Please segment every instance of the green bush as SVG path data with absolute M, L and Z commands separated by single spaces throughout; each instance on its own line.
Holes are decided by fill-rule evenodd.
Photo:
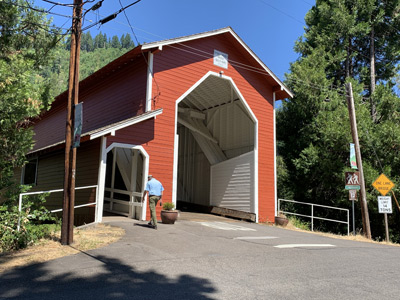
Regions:
M 60 226 L 60 223 L 57 218 L 50 213 L 43 205 L 46 195 L 36 195 L 31 197 L 23 202 L 21 213 L 19 213 L 17 201 L 9 201 L 0 205 L 0 252 L 11 251 L 27 247 L 29 245 L 33 244 L 42 238 L 47 238 L 52 236 L 53 232 L 57 230 Z M 20 229 L 18 232 L 18 221 L 20 217 Z
M 163 205 L 163 209 L 166 210 L 170 210 L 174 209 L 175 205 L 171 202 L 164 202 Z
M 295 227 L 302 230 L 307 230 L 307 231 L 311 230 L 311 223 L 309 222 L 303 221 L 298 218 L 294 216 L 289 216 L 291 217 L 288 217 L 290 223 Z

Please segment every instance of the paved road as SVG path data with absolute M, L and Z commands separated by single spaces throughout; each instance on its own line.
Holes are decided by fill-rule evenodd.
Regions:
M 17 269 L 0 275 L 0 299 L 210 299 L 400 299 L 400 247 L 388 246 L 322 237 L 314 234 L 291 231 L 275 227 L 197 215 L 189 220 L 186 215 L 174 225 L 159 224 L 158 231 L 146 227 L 142 223 L 122 218 L 110 218 L 105 221 L 125 229 L 127 234 L 118 242 L 106 247 L 43 263 Z

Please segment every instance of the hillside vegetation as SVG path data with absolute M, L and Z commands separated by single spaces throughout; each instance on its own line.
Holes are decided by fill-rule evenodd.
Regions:
M 80 66 L 79 78 L 82 80 L 95 72 L 110 62 L 124 54 L 135 46 L 129 34 L 123 35 L 119 38 L 115 36 L 108 38 L 106 34 L 99 33 L 93 38 L 90 32 L 82 33 L 81 43 Z M 55 49 L 54 58 L 41 74 L 45 78 L 50 79 L 51 89 L 51 95 L 54 97 L 60 94 L 66 90 L 68 86 L 69 63 L 70 55 L 70 40 L 66 39 Z

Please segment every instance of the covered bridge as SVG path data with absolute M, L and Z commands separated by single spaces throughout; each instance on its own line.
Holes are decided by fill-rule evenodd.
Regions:
M 220 211 L 247 216 L 255 222 L 273 222 L 276 214 L 275 116 L 274 105 L 276 100 L 292 97 L 291 92 L 284 85 L 253 52 L 230 27 L 213 31 L 138 46 L 80 82 L 79 102 L 83 102 L 83 127 L 81 145 L 77 151 L 76 187 L 90 187 L 76 191 L 76 205 L 98 202 L 75 210 L 76 224 L 93 221 L 101 222 L 103 213 L 107 211 L 142 220 L 150 218 L 147 205 L 139 202 L 149 173 L 163 183 L 165 188 L 163 200 L 175 203 L 178 207 L 215 208 Z M 22 178 L 23 183 L 35 183 L 33 190 L 63 189 L 65 133 L 67 96 L 66 92 L 56 97 L 51 109 L 43 114 L 35 124 L 35 146 L 29 155 L 30 161 L 23 171 Z M 62 208 L 62 193 L 49 195 L 48 203 L 53 208 Z

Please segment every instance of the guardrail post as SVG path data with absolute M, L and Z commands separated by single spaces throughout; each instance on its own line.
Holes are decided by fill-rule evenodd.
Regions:
M 314 215 L 314 206 L 312 203 L 311 208 L 311 231 L 313 231 L 313 227 L 314 227 L 313 223 Z
M 18 221 L 17 230 L 19 233 L 20 229 L 21 216 L 22 206 L 22 194 L 23 193 L 19 194 L 19 212 Z
M 278 199 L 278 217 L 280 214 L 280 199 Z

